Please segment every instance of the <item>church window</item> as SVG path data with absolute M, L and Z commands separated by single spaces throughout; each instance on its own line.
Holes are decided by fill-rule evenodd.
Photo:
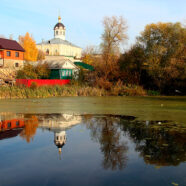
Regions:
M 49 49 L 47 49 L 46 52 L 47 56 L 49 53 Z
M 56 35 L 58 35 L 58 31 L 56 31 Z
M 62 36 L 62 31 L 60 33 Z

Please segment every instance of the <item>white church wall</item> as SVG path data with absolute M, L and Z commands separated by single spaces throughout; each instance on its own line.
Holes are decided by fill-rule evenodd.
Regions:
M 81 58 L 81 54 L 82 50 L 81 48 L 77 48 L 69 45 L 68 47 L 68 45 L 58 44 L 40 44 L 42 45 L 37 45 L 37 47 L 38 49 L 44 51 L 42 52 L 46 53 L 48 49 L 49 51 L 49 55 L 53 56 L 58 55 L 69 56 L 73 56 L 79 58 Z
M 37 48 L 41 50 L 45 53 L 49 50 L 49 54 L 47 55 L 54 56 L 72 56 L 77 58 L 81 58 L 82 50 L 81 48 L 73 46 L 74 45 L 68 45 L 68 41 L 67 44 L 53 44 L 47 43 L 39 44 L 38 43 Z M 59 15 L 58 20 L 58 22 L 55 27 L 54 30 L 54 38 L 60 38 L 63 42 L 65 39 L 66 30 L 65 26 L 61 23 L 61 18 Z

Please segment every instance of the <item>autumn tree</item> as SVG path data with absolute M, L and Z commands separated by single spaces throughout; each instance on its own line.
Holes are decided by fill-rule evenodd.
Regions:
M 185 29 L 186 27 L 186 20 L 185 18 L 182 24 Z
M 141 72 L 145 61 L 145 57 L 144 48 L 139 45 L 135 44 L 137 45 L 132 46 L 130 49 L 120 56 L 119 63 L 120 68 L 121 72 L 121 79 L 126 83 L 135 84 L 139 84 L 140 82 L 141 76 Z
M 138 43 L 143 47 L 145 52 L 146 62 L 148 65 L 148 72 L 153 78 L 160 90 L 169 82 L 176 79 L 182 79 L 186 78 L 186 28 L 182 27 L 181 23 L 159 23 L 155 24 L 151 24 L 146 26 L 144 31 L 142 32 L 140 37 L 138 37 Z
M 39 61 L 41 61 L 45 59 L 45 54 L 42 50 L 38 50 L 38 54 L 37 59 Z
M 104 31 L 104 32 L 102 35 L 102 40 L 101 47 L 104 59 L 106 63 L 107 64 L 108 64 L 112 57 L 120 54 L 120 44 L 127 40 L 127 33 L 126 35 L 127 28 L 127 24 L 123 17 L 119 17 L 113 16 L 111 17 L 105 17 L 103 21 Z
M 91 65 L 92 64 L 94 63 L 96 56 L 98 53 L 98 51 L 95 46 L 88 46 L 83 50 L 82 55 L 82 61 L 86 63 Z
M 105 17 L 103 21 L 104 31 L 101 38 L 102 38 L 102 42 L 100 46 L 101 49 L 102 59 L 99 59 L 99 62 L 96 67 L 95 74 L 96 72 L 95 77 L 97 78 L 96 83 L 96 85 L 100 87 L 108 90 L 112 87 L 112 83 L 116 82 L 119 78 L 119 72 L 118 59 L 120 55 L 120 48 L 121 44 L 125 42 L 127 39 L 127 33 L 126 35 L 127 28 L 127 24 L 123 17 L 119 17 L 113 16 L 111 17 Z
M 24 35 L 26 36 L 19 36 L 19 42 L 25 50 L 24 57 L 25 61 L 37 61 L 38 53 L 38 49 L 36 47 L 36 43 L 30 34 L 28 32 Z

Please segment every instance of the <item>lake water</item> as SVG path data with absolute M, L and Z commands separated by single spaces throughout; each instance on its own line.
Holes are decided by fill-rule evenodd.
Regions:
M 114 186 L 120 185 L 133 186 L 169 186 L 173 185 L 186 186 L 186 97 L 148 97 L 144 98 L 138 97 L 106 97 L 102 98 L 92 97 L 65 97 L 63 98 L 12 100 L 0 100 L 0 186 L 9 185 L 29 185 L 33 186 L 42 185 L 84 185 L 95 186 L 99 185 Z

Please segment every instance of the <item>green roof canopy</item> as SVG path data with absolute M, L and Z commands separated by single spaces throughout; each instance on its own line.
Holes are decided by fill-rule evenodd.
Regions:
M 83 62 L 74 62 L 74 64 L 85 69 L 92 71 L 94 71 L 94 67 L 91 65 L 87 64 Z

